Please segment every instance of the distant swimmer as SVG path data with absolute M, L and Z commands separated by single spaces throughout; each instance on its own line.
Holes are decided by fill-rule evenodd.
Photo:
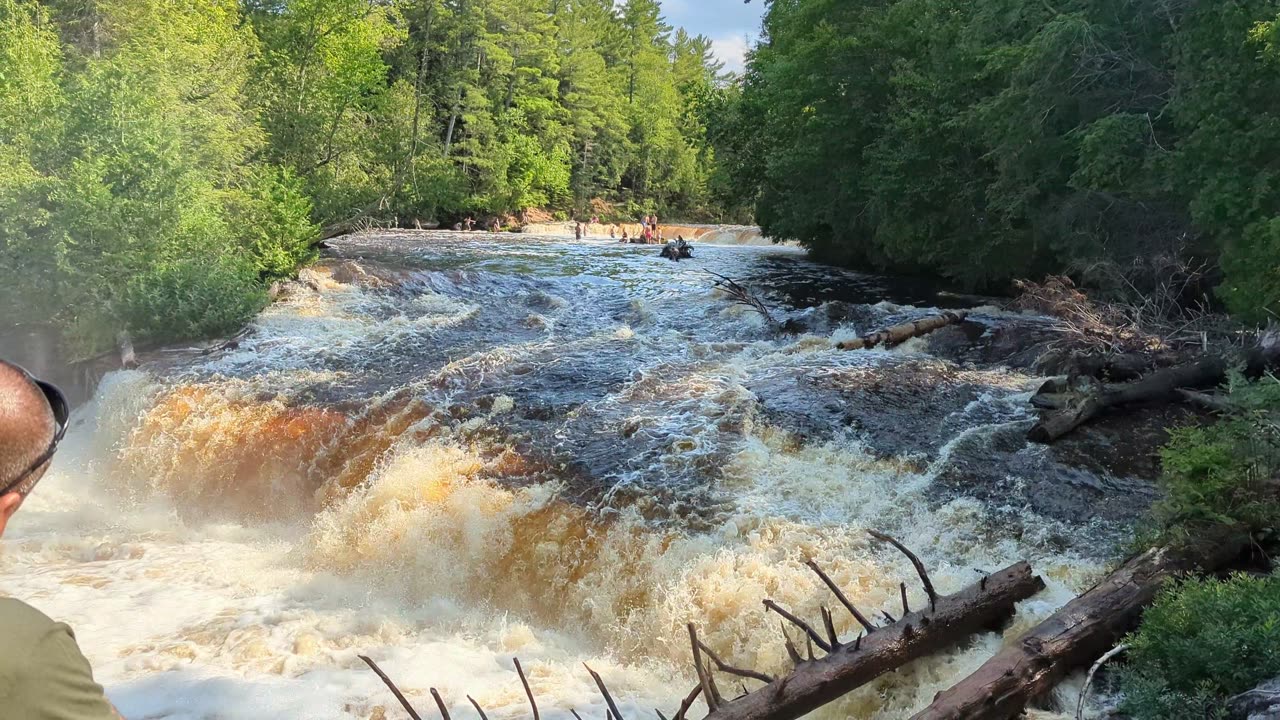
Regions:
M 581 240 L 583 235 L 583 227 L 581 222 L 575 222 L 575 237 L 577 240 Z

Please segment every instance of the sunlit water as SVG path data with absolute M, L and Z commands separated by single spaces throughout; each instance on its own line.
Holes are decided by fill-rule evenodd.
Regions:
M 113 701 L 130 718 L 402 718 L 394 700 L 356 654 L 372 655 L 425 714 L 435 713 L 427 688 L 437 687 L 457 717 L 471 717 L 468 693 L 494 718 L 525 717 L 528 708 L 511 660 L 520 657 L 547 718 L 602 717 L 606 711 L 582 663 L 601 672 L 629 719 L 670 715 L 694 683 L 684 624 L 692 620 L 728 661 L 775 673 L 788 665 L 778 623 L 760 605 L 768 597 L 815 621 L 831 599 L 803 563 L 816 558 L 859 606 L 897 611 L 899 582 L 913 576 L 901 555 L 868 542 L 868 527 L 897 535 L 924 557 L 941 592 L 955 591 L 988 571 L 1025 558 L 1045 577 L 1049 589 L 1021 605 L 1013 627 L 900 669 L 818 713 L 820 717 L 903 718 L 982 662 L 1008 638 L 1062 604 L 1095 575 L 1107 550 L 1082 541 L 1100 528 L 1084 518 L 1043 517 L 1014 501 L 995 503 L 939 481 L 964 451 L 1003 431 L 1025 429 L 1032 378 L 1011 370 L 959 366 L 930 355 L 920 340 L 891 351 L 838 352 L 832 341 L 928 313 L 943 301 L 927 292 L 813 264 L 794 248 L 698 246 L 696 259 L 675 264 L 657 257 L 655 248 L 539 237 L 406 232 L 345 238 L 259 317 L 238 347 L 203 355 L 196 351 L 159 352 L 140 370 L 112 374 L 84 409 L 55 469 L 16 518 L 0 554 L 0 589 L 70 623 Z M 714 290 L 706 268 L 747 282 L 805 332 L 779 337 L 758 315 Z M 987 307 L 974 313 L 979 328 L 1022 321 Z M 994 481 L 1021 483 L 1014 468 L 985 470 Z M 836 616 L 839 631 L 854 633 L 852 618 Z

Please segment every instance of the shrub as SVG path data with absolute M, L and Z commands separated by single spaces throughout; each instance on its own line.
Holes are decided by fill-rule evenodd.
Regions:
M 1194 534 L 1196 528 L 1214 524 L 1238 525 L 1255 536 L 1273 534 L 1280 521 L 1280 503 L 1277 499 L 1274 477 L 1280 476 L 1280 431 L 1275 414 L 1280 408 L 1280 382 L 1271 376 L 1252 383 L 1235 376 L 1230 383 L 1230 400 L 1238 412 L 1209 426 L 1175 429 L 1170 441 L 1161 452 L 1167 497 L 1155 507 L 1156 522 L 1168 533 Z
M 291 276 L 299 266 L 313 259 L 315 255 L 314 243 L 319 228 L 311 221 L 312 204 L 299 181 L 289 171 L 268 167 L 259 167 L 252 170 L 242 184 L 228 194 L 228 210 L 234 230 L 240 235 L 245 246 L 250 252 L 261 275 L 272 279 Z
M 210 259 L 183 259 L 154 266 L 131 279 L 125 289 L 122 313 L 125 322 L 138 338 L 171 341 L 187 340 L 228 333 L 236 330 L 264 306 L 266 297 L 254 265 L 246 258 L 223 256 Z
M 1280 577 L 1257 578 L 1238 574 L 1226 581 L 1192 580 L 1164 589 L 1145 613 L 1141 628 L 1126 640 L 1131 645 L 1126 663 L 1118 673 L 1124 695 L 1121 710 L 1137 720 L 1182 720 L 1225 717 L 1224 700 L 1280 674 Z

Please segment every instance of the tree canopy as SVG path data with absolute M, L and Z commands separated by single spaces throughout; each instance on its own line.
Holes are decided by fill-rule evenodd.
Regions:
M 707 39 L 669 28 L 652 0 L 450 0 L 0 0 L 0 291 L 15 323 L 53 323 L 83 355 L 108 347 L 120 330 L 164 342 L 230 331 L 262 305 L 266 282 L 289 275 L 311 256 L 321 228 L 363 218 L 402 223 L 452 221 L 467 215 L 505 216 L 534 206 L 562 214 L 609 206 L 630 217 L 646 211 L 694 219 L 720 214 L 711 186 L 713 159 L 706 136 L 706 100 L 724 81 Z
M 1244 318 L 1257 321 L 1280 309 L 1280 176 L 1273 161 L 1280 149 L 1279 3 L 1269 0 L 1198 3 L 1181 0 L 772 0 L 765 19 L 765 38 L 749 59 L 747 72 L 712 123 L 720 177 L 730 196 L 756 203 L 757 217 L 770 236 L 797 239 L 824 256 L 865 266 L 936 272 L 975 287 L 1001 285 L 1012 278 L 1068 270 L 1083 274 L 1103 261 L 1121 265 L 1163 256 L 1197 259 L 1222 267 L 1219 296 Z

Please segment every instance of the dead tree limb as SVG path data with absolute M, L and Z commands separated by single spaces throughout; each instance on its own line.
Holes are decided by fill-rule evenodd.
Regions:
M 827 634 L 828 642 L 833 648 L 838 648 L 841 644 L 839 640 L 838 634 L 835 628 L 833 618 L 829 609 L 824 606 L 820 608 L 824 625 Z
M 909 662 L 954 644 L 971 634 L 990 628 L 1012 615 L 1017 602 L 1033 595 L 1044 586 L 1027 563 L 1021 562 L 991 575 L 983 591 L 975 583 L 955 594 L 938 598 L 936 610 L 922 609 L 851 644 L 844 645 L 819 660 L 801 663 L 794 671 L 747 695 L 721 705 L 709 714 L 707 720 L 794 720 Z
M 1213 570 L 1231 561 L 1247 547 L 1247 538 L 1228 536 L 1201 539 L 1193 549 L 1156 548 L 1136 556 L 991 658 L 972 674 L 949 689 L 938 694 L 930 706 L 913 716 L 912 720 L 1006 720 L 1021 715 L 1028 703 L 1048 693 L 1069 671 L 1087 664 L 1111 647 L 1123 633 L 1130 629 L 1167 579 L 1196 569 Z M 993 576 L 988 587 L 997 581 Z
M 776 613 L 802 630 L 812 642 L 820 647 L 826 652 L 830 652 L 832 648 L 813 628 L 801 619 L 783 608 L 771 599 L 765 599 L 762 604 L 768 609 Z
M 719 692 L 714 685 L 714 681 L 701 659 L 701 645 L 697 638 L 696 629 L 693 623 L 688 623 L 687 627 L 690 637 L 693 658 L 697 675 L 704 698 L 709 710 L 714 711 L 718 705 L 720 698 Z
M 726 673 L 740 677 L 755 679 L 767 684 L 775 680 L 770 676 L 753 670 L 738 668 L 728 664 L 721 659 L 712 649 L 695 636 L 695 642 L 702 652 L 709 657 L 719 670 Z
M 540 720 L 539 712 L 535 698 L 525 674 L 518 658 L 513 658 L 513 662 L 531 706 L 532 712 L 533 720 Z
M 1226 415 L 1236 412 L 1237 408 L 1223 396 L 1213 395 L 1186 389 L 1179 389 L 1175 391 L 1181 399 L 1189 404 L 1208 411 Z
M 488 720 L 487 715 L 475 699 L 471 696 L 467 694 L 467 698 L 471 703 L 478 713 L 481 719 L 482 720 Z
M 724 291 L 735 303 L 744 305 L 753 309 L 761 315 L 775 329 L 780 327 L 779 323 L 774 319 L 767 306 L 755 295 L 746 288 L 729 277 L 707 270 L 707 273 L 715 278 L 714 285 Z
M 699 684 L 683 699 L 679 708 L 672 720 L 685 720 L 686 713 L 696 699 L 702 693 L 702 685 Z
M 870 349 L 882 344 L 889 346 L 899 345 L 909 339 L 927 334 L 941 328 L 964 321 L 967 316 L 967 312 L 957 312 L 950 311 L 928 317 L 909 323 L 902 324 L 871 333 L 850 341 L 838 343 L 836 348 L 844 350 Z
M 421 720 L 421 717 L 395 684 L 370 657 L 363 655 L 358 655 L 359 659 L 365 662 L 378 676 L 390 690 L 413 720 Z
M 1090 687 L 1097 672 L 1105 663 L 1117 655 L 1127 651 L 1131 645 L 1121 643 L 1100 657 L 1090 668 L 1080 692 L 1077 704 L 1076 715 L 1076 720 L 1083 720 L 1084 708 Z
M 1046 415 L 1029 431 L 1028 438 L 1034 442 L 1046 443 L 1054 441 L 1093 419 L 1108 408 L 1139 402 L 1168 401 L 1176 399 L 1176 391 L 1180 389 L 1208 387 L 1220 383 L 1225 377 L 1228 366 L 1225 358 L 1213 357 L 1188 364 L 1157 371 L 1136 382 L 1122 385 L 1097 386 L 1091 391 L 1083 394 L 1072 406 Z
M 929 599 L 931 608 L 936 608 L 938 595 L 921 560 L 901 542 L 887 535 L 870 529 L 867 534 L 876 539 L 891 544 L 908 558 L 917 572 L 926 593 Z M 903 602 L 905 607 L 906 602 L 904 594 Z
M 863 615 L 857 609 L 846 596 L 836 583 L 820 568 L 814 560 L 808 560 L 805 564 L 812 569 L 838 600 L 869 633 L 875 631 L 875 626 Z
M 623 717 L 617 707 L 606 685 L 600 675 L 584 663 L 584 666 L 595 682 L 605 701 L 609 710 L 617 720 L 623 720 Z
M 443 720 L 451 720 L 451 718 L 446 705 L 436 688 L 430 688 L 430 692 L 438 708 Z

